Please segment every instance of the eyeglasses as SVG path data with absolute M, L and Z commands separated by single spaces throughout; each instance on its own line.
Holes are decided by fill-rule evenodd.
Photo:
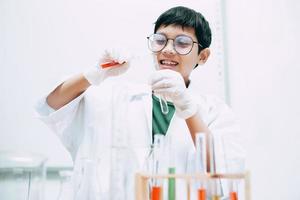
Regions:
M 190 37 L 185 35 L 179 35 L 174 38 L 175 39 L 167 38 L 166 35 L 159 33 L 155 33 L 146 38 L 148 39 L 148 46 L 151 51 L 155 53 L 159 52 L 163 50 L 167 44 L 169 40 L 173 40 L 173 47 L 176 52 L 181 55 L 186 55 L 190 53 L 193 47 L 194 43 L 195 43 L 201 47 L 202 49 L 202 45 L 200 43 L 193 41 L 194 40 Z

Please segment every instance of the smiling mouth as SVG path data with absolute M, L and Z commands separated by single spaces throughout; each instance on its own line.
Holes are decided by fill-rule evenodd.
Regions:
M 160 60 L 160 62 L 159 62 L 162 68 L 169 69 L 171 69 L 177 66 L 179 63 L 175 61 L 167 60 Z

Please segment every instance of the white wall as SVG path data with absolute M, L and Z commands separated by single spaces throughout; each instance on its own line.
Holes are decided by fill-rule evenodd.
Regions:
M 300 129 L 299 125 L 300 119 L 300 87 L 300 63 L 299 59 L 300 35 L 299 21 L 300 17 L 300 2 L 296 0 L 262 0 L 241 1 L 227 0 L 225 6 L 226 10 L 227 36 L 227 47 L 231 104 L 241 121 L 243 132 L 246 138 L 247 156 L 247 165 L 252 175 L 252 189 L 253 199 L 258 200 L 271 199 L 275 200 L 292 199 L 300 199 L 300 193 L 299 189 L 300 181 Z

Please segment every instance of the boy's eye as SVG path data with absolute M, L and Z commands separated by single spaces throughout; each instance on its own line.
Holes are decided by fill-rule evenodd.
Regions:
M 181 47 L 187 47 L 191 45 L 192 43 L 192 41 L 189 37 L 185 36 L 178 36 L 175 40 L 175 44 Z
M 156 39 L 155 42 L 159 45 L 164 45 L 166 41 L 165 39 Z

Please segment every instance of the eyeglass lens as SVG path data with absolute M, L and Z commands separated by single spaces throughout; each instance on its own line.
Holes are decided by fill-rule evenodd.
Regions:
M 162 50 L 167 44 L 168 40 L 173 40 L 173 46 L 175 50 L 178 54 L 186 55 L 187 54 L 192 50 L 193 46 L 193 41 L 190 37 L 181 35 L 176 37 L 175 39 L 168 39 L 165 35 L 161 34 L 154 34 L 148 37 L 148 45 L 150 50 L 154 52 L 158 52 Z

